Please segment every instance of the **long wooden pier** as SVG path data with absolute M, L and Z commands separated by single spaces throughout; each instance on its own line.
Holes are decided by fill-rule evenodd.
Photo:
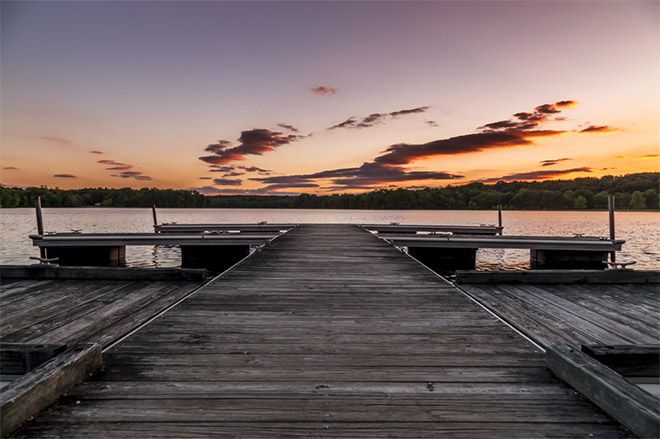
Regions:
M 18 437 L 284 437 L 459 437 L 518 438 L 541 437 L 628 437 L 630 433 L 547 371 L 542 351 L 444 280 L 376 236 L 352 225 L 303 225 L 281 237 L 147 325 L 140 328 L 104 354 L 105 369 L 94 381 L 86 382 L 17 433 Z

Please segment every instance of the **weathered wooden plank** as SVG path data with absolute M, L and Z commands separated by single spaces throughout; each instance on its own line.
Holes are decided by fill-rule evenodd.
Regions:
M 30 373 L 24 375 L 2 389 L 0 396 L 0 411 L 1 421 L 0 434 L 4 437 L 8 436 L 25 422 L 55 401 L 65 392 L 101 368 L 102 362 L 100 345 L 95 344 L 89 344 L 72 348 L 40 366 Z
M 206 270 L 202 269 L 178 268 L 140 268 L 108 267 L 58 266 L 43 264 L 34 265 L 0 265 L 0 278 L 5 279 L 68 279 L 107 280 L 141 280 L 164 281 L 188 281 L 201 282 L 207 279 L 208 274 Z
M 113 438 L 168 438 L 175 439 L 208 437 L 231 438 L 241 437 L 260 438 L 284 437 L 291 438 L 377 438 L 390 437 L 419 439 L 423 438 L 434 439 L 438 438 L 469 439 L 479 438 L 502 439 L 556 438 L 565 439 L 573 439 L 577 437 L 599 437 L 611 439 L 630 437 L 628 432 L 617 424 L 611 423 L 582 423 L 576 424 L 512 422 L 414 422 L 410 421 L 348 422 L 339 422 L 332 419 L 321 419 L 311 422 L 270 422 L 257 420 L 248 422 L 200 421 L 169 422 L 156 425 L 151 422 L 96 422 L 49 424 L 35 423 L 20 431 L 17 438 L 51 437 L 84 438 L 94 437 L 100 431 L 110 432 Z
M 537 270 L 515 271 L 491 271 L 457 270 L 455 279 L 458 284 L 494 284 L 498 283 L 517 284 L 583 284 L 620 284 L 624 283 L 637 284 L 660 284 L 660 271 L 656 270 Z
M 627 381 L 619 374 L 578 350 L 563 346 L 547 349 L 548 367 L 559 377 L 565 381 L 600 407 L 607 413 L 642 438 L 655 438 L 660 437 L 660 400 Z

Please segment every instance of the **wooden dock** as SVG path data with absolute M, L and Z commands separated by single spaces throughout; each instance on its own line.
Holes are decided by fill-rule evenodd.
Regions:
M 178 300 L 184 297 L 199 286 L 201 282 L 178 281 L 92 280 L 34 280 L 28 279 L 14 280 L 3 278 L 0 288 L 0 343 L 58 344 L 71 345 L 86 342 L 95 342 L 105 347 Z
M 612 285 L 600 284 L 588 285 L 582 284 L 558 285 L 522 284 L 482 284 L 466 284 L 460 286 L 478 300 L 544 347 L 566 344 L 579 349 L 581 345 L 660 345 L 660 287 L 656 285 L 617 284 Z
M 234 437 L 458 437 L 519 438 L 542 437 L 628 437 L 630 433 L 553 376 L 545 367 L 543 352 L 444 280 L 382 240 L 354 225 L 303 225 L 285 235 L 104 353 L 105 371 L 93 381 L 86 382 L 19 431 L 17 437 Z

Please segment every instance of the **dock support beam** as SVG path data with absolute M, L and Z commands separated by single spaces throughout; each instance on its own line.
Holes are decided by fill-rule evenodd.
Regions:
M 250 247 L 247 245 L 240 245 L 230 246 L 224 245 L 222 246 L 181 246 L 182 262 L 182 267 L 187 268 L 206 268 L 215 271 L 223 271 L 230 267 L 245 257 L 249 255 Z
M 59 265 L 66 266 L 122 266 L 126 264 L 126 246 L 94 246 L 92 247 L 48 247 L 48 254 L 50 258 L 58 258 Z
M 607 261 L 608 253 L 600 251 L 581 251 L 559 250 L 536 250 L 532 249 L 530 252 L 530 269 L 605 269 L 607 265 Z
M 458 270 L 474 270 L 476 266 L 476 248 L 445 248 L 423 247 L 408 247 L 408 254 L 412 256 L 433 270 L 439 273 L 443 273 L 452 272 Z

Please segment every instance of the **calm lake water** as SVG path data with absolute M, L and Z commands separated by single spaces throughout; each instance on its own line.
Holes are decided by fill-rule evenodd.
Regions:
M 366 210 L 239 209 L 158 209 L 159 222 L 198 223 L 253 223 L 264 221 L 275 223 L 360 223 L 457 224 L 465 225 L 496 224 L 497 212 L 491 211 Z M 81 229 L 84 233 L 103 232 L 153 232 L 151 209 L 135 208 L 44 208 L 45 231 L 67 232 L 73 229 Z M 505 211 L 503 215 L 504 234 L 513 235 L 572 235 L 578 233 L 586 235 L 608 236 L 608 212 Z M 618 257 L 618 261 L 637 261 L 636 269 L 660 269 L 660 254 L 657 244 L 660 240 L 659 214 L 652 212 L 616 212 L 616 237 L 627 241 Z M 34 263 L 27 258 L 39 255 L 28 236 L 37 232 L 34 209 L 0 209 L 0 227 L 1 233 L 0 264 L 19 264 Z M 180 252 L 178 248 L 158 247 L 127 247 L 127 262 L 129 266 L 146 266 L 175 267 L 180 265 Z M 478 269 L 506 269 L 529 268 L 529 250 L 482 249 L 477 252 Z

